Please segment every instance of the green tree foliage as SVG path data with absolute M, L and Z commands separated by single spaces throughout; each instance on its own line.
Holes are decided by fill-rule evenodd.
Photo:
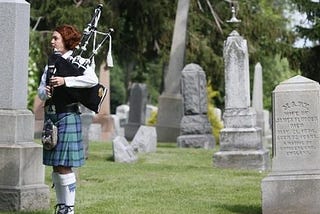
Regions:
M 273 68 L 271 69 L 264 69 L 263 72 L 263 81 L 268 84 L 264 84 L 264 96 L 263 98 L 264 108 L 269 110 L 270 112 L 272 109 L 272 104 L 271 100 L 272 96 L 272 92 L 279 83 L 292 77 L 296 75 L 301 74 L 297 71 L 291 69 L 287 58 L 281 58 L 279 54 L 278 54 L 273 57 L 269 57 L 263 61 L 266 68 Z
M 192 4 L 189 21 L 189 41 L 187 53 L 187 60 L 201 65 L 204 69 L 214 89 L 220 91 L 220 96 L 215 97 L 216 106 L 221 108 L 224 104 L 223 102 L 224 92 L 224 67 L 222 55 L 224 42 L 231 31 L 235 29 L 246 39 L 248 43 L 250 62 L 250 70 L 253 75 L 254 66 L 257 62 L 261 63 L 265 71 L 271 74 L 273 70 L 273 65 L 267 62 L 272 60 L 277 53 L 281 56 L 292 53 L 292 49 L 291 45 L 294 40 L 293 34 L 286 28 L 288 21 L 283 15 L 283 10 L 286 6 L 285 1 L 267 0 L 249 0 L 239 1 L 236 17 L 241 20 L 241 24 L 235 25 L 225 22 L 231 18 L 231 9 L 229 4 L 225 1 L 210 1 L 212 7 L 221 20 L 222 33 L 214 20 L 207 1 L 202 1 L 192 1 Z M 272 92 L 265 89 L 265 96 L 269 96 Z M 263 83 L 269 85 L 268 81 Z
M 118 65 L 117 61 L 114 62 L 114 66 L 112 69 L 110 73 L 110 81 L 111 79 L 110 86 L 111 95 L 110 97 L 111 99 L 110 108 L 112 112 L 115 112 L 117 106 L 126 103 L 126 99 L 125 94 L 126 96 L 126 91 L 124 87 L 123 86 L 124 79 L 122 74 L 122 70 L 120 66 Z
M 220 131 L 223 127 L 223 124 L 215 113 L 215 107 L 213 103 L 214 96 L 215 97 L 219 95 L 219 92 L 213 90 L 211 84 L 208 84 L 207 87 L 207 98 L 208 118 L 210 123 L 212 127 L 212 133 L 215 138 L 216 145 L 217 144 L 219 144 L 220 140 Z
M 215 90 L 224 91 L 224 68 L 222 54 L 223 56 L 223 43 L 226 38 L 228 29 L 231 33 L 231 29 L 220 20 L 228 20 L 230 13 L 228 4 L 222 1 L 213 1 L 209 4 L 205 1 L 191 1 L 190 12 L 189 10 L 188 29 L 189 37 L 187 47 L 187 51 L 186 55 L 187 63 L 196 63 L 203 67 L 204 71 L 206 72 L 207 78 L 212 84 Z M 214 20 L 211 12 L 211 8 L 218 13 L 219 19 L 218 24 L 223 25 L 224 31 L 221 30 Z M 219 104 L 223 103 L 221 97 L 215 97 L 220 100 Z
M 116 33 L 115 51 L 118 61 L 124 72 L 125 88 L 129 90 L 131 82 L 144 82 L 148 83 L 148 89 L 150 96 L 150 101 L 155 104 L 161 87 L 162 72 L 163 66 L 168 59 L 168 54 L 170 49 L 175 13 L 175 6 L 176 0 L 143 1 L 137 0 L 132 0 L 128 1 L 122 0 L 117 1 L 111 1 L 110 8 L 112 11 L 114 18 L 114 25 L 118 33 Z
M 319 44 L 320 38 L 320 3 L 315 1 L 309 0 L 291 0 L 296 6 L 298 10 L 302 13 L 305 13 L 307 16 L 307 18 L 311 27 L 296 26 L 298 32 L 302 38 L 306 37 L 310 40 Z
M 81 31 L 85 27 L 98 3 L 104 3 L 103 11 L 99 24 L 99 29 L 103 31 L 112 26 L 115 30 L 112 43 L 114 60 L 117 64 L 111 71 L 111 104 L 113 113 L 116 104 L 126 102 L 131 83 L 136 82 L 143 82 L 148 85 L 149 103 L 156 104 L 158 96 L 162 89 L 163 74 L 169 60 L 172 36 L 178 0 L 166 0 L 150 1 L 132 0 L 128 1 L 120 0 L 99 1 L 95 0 L 70 1 L 31 0 L 31 29 L 35 29 L 31 40 L 32 46 L 39 49 L 42 57 L 30 54 L 38 69 L 36 73 L 40 76 L 50 50 L 49 43 L 52 29 L 58 25 L 64 23 L 76 25 Z M 229 34 L 235 27 L 225 22 L 232 17 L 229 1 L 213 0 L 191 0 L 188 24 L 188 40 L 186 54 L 186 63 L 196 63 L 202 66 L 215 91 L 219 91 L 220 96 L 214 97 L 217 107 L 223 107 L 224 87 L 224 67 L 222 55 L 224 42 Z M 272 65 L 267 62 L 277 54 L 282 55 L 291 53 L 290 45 L 293 38 L 286 26 L 287 20 L 281 15 L 285 5 L 283 1 L 271 0 L 241 0 L 237 12 L 237 17 L 242 20 L 237 29 L 242 36 L 248 41 L 251 72 L 257 62 L 261 63 L 265 71 L 273 75 L 272 70 Z M 98 65 L 104 60 L 107 47 L 96 56 L 96 64 Z
M 290 0 L 294 5 L 293 9 L 298 9 L 301 13 L 305 13 L 307 16 L 308 26 L 296 26 L 296 31 L 300 38 L 307 39 L 315 44 L 313 47 L 305 47 L 301 49 L 296 50 L 296 54 L 289 58 L 291 63 L 295 66 L 300 68 L 303 75 L 307 77 L 316 81 L 320 82 L 320 63 L 318 59 L 320 54 L 320 3 L 315 2 L 311 0 Z

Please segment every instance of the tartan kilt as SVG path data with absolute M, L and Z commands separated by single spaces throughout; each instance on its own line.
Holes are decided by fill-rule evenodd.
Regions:
M 53 122 L 59 121 L 56 124 L 58 131 L 58 139 L 56 147 L 51 150 L 47 150 L 43 149 L 43 164 L 50 166 L 58 166 L 79 167 L 84 164 L 84 156 L 81 127 L 81 119 L 79 114 L 75 113 L 59 113 Z

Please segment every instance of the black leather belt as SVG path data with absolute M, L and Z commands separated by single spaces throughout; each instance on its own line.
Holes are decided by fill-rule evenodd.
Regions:
M 45 110 L 48 114 L 49 112 L 54 113 L 80 113 L 80 111 L 78 103 L 74 103 L 64 106 L 60 107 L 60 106 L 58 107 L 54 105 L 49 105 L 45 107 Z
M 59 113 L 80 113 L 79 107 L 77 103 L 73 103 L 71 104 L 70 104 L 60 108 L 56 108 L 56 112 Z

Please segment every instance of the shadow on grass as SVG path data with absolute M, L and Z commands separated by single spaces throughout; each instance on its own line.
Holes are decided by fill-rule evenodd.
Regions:
M 177 148 L 177 146 L 176 142 L 158 142 L 157 145 L 157 147 L 162 148 Z
M 109 155 L 108 157 L 107 155 L 106 161 L 114 162 L 114 156 L 113 155 Z
M 221 205 L 217 207 L 219 207 L 229 211 L 233 213 L 242 214 L 262 214 L 262 210 L 260 206 L 246 205 L 241 205 L 237 204 L 239 205 Z

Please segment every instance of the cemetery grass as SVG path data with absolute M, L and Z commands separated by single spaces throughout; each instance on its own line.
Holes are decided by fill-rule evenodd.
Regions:
M 78 214 L 150 214 L 202 214 L 206 213 L 219 214 L 261 214 L 261 180 L 267 176 L 267 172 L 240 170 L 222 169 L 214 167 L 212 161 L 213 153 L 219 150 L 218 146 L 213 150 L 176 148 L 176 143 L 158 143 L 157 153 L 139 154 L 137 162 L 132 164 L 116 163 L 112 160 L 112 143 L 91 142 L 89 148 L 89 157 L 85 165 L 76 171 L 77 179 L 76 212 Z M 55 197 L 54 191 L 50 188 L 50 209 L 36 212 L 14 212 L 22 214 L 50 214 L 54 213 Z M 46 184 L 51 187 L 51 168 L 46 166 L 45 180 Z M 0 212 L 8 214 L 12 212 Z

